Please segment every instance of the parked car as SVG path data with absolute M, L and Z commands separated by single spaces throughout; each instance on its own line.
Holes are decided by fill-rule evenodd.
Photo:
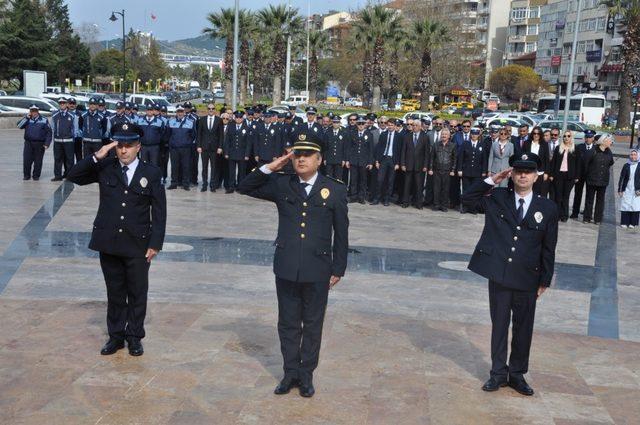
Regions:
M 344 101 L 344 106 L 353 107 L 362 107 L 363 105 L 362 99 L 361 99 L 353 97 L 351 98 L 349 98 Z
M 511 131 L 513 136 L 518 136 L 518 128 L 523 122 L 515 119 L 495 117 L 486 121 L 485 128 L 490 128 L 497 127 L 501 128 L 507 125 L 511 126 Z
M 51 112 L 55 112 L 58 108 L 58 104 L 50 99 L 42 98 L 19 96 L 3 96 L 0 103 L 7 107 L 12 108 L 28 109 L 33 104 L 37 105 L 41 111 Z
M 567 121 L 567 129 L 573 132 L 574 137 L 573 138 L 575 143 L 584 143 L 584 131 L 590 128 L 587 124 L 581 122 L 575 121 Z M 539 126 L 544 130 L 548 129 L 557 128 L 561 129 L 563 125 L 563 120 L 547 120 L 540 123 Z M 596 134 L 602 137 L 612 135 L 608 132 L 596 131 Z
M 290 96 L 289 98 L 282 102 L 282 104 L 286 105 L 297 106 L 306 105 L 308 102 L 308 97 L 306 96 L 300 95 L 296 95 L 294 96 Z
M 0 90 L 0 96 L 7 96 L 7 92 L 3 90 Z
M 29 113 L 29 109 L 15 108 L 11 108 L 0 104 L 0 116 L 9 115 L 14 115 L 16 114 L 25 115 Z
M 268 110 L 272 112 L 279 113 L 288 112 L 289 110 L 288 106 L 284 105 L 276 105 L 278 106 L 273 106 L 268 109 Z M 295 114 L 296 116 L 301 118 L 306 121 L 306 114 L 304 110 L 299 107 L 296 107 Z
M 479 127 L 484 127 L 487 121 L 498 116 L 501 113 L 497 112 L 486 112 L 481 115 L 481 116 L 477 117 L 473 125 Z
M 434 114 L 420 111 L 416 111 L 414 112 L 410 112 L 406 113 L 402 118 L 404 122 L 405 121 L 410 118 L 412 118 L 412 119 L 417 116 L 420 119 L 427 117 L 429 120 L 433 120 Z
M 137 103 L 139 107 L 139 111 L 142 112 L 146 111 L 148 107 L 154 104 L 158 104 L 161 106 L 167 106 L 167 113 L 175 113 L 175 107 L 169 103 L 165 97 L 161 96 L 153 96 L 138 94 L 133 95 L 129 96 L 128 101 L 130 102 Z
M 202 98 L 203 103 L 213 103 L 215 102 L 215 98 L 214 94 L 210 91 L 204 91 L 203 89 Z

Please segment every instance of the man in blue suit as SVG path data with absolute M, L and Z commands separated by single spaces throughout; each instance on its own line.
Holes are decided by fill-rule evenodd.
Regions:
M 389 206 L 389 199 L 393 191 L 394 180 L 396 171 L 400 169 L 400 163 L 402 144 L 403 139 L 397 130 L 394 119 L 388 119 L 386 130 L 381 133 L 379 137 L 379 141 L 375 148 L 374 152 L 375 166 L 378 171 L 377 176 L 378 185 L 376 193 L 374 193 L 374 198 L 371 204 L 376 206 L 381 200 L 384 206 Z

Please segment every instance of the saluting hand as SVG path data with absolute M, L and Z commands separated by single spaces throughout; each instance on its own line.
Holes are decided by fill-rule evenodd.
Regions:
M 330 279 L 329 285 L 329 289 L 332 289 L 341 279 L 341 277 L 335 276 L 331 276 Z
M 267 165 L 267 166 L 272 172 L 276 172 L 282 169 L 290 160 L 294 155 L 293 150 L 287 154 L 280 157 L 279 157 Z
M 96 159 L 100 160 L 106 157 L 111 150 L 116 147 L 118 143 L 117 141 L 114 141 L 102 147 L 101 149 L 94 153 Z
M 492 178 L 495 184 L 497 185 L 501 182 L 509 177 L 511 173 L 512 169 L 512 167 L 510 167 L 498 173 L 493 175 Z

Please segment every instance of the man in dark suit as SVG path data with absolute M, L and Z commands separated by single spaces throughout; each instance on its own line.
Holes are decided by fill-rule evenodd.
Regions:
M 455 131 L 457 120 L 450 120 L 450 127 L 452 135 L 452 139 L 456 146 L 457 147 L 456 158 L 460 158 L 464 144 L 471 140 L 471 130 L 472 124 L 470 120 L 466 119 L 460 125 L 462 131 Z M 460 205 L 461 183 L 462 179 L 456 174 L 451 178 L 450 191 L 450 202 L 452 208 L 456 208 Z
M 274 202 L 278 209 L 279 223 L 274 264 L 279 311 L 278 328 L 284 364 L 284 377 L 275 390 L 275 394 L 286 394 L 295 386 L 300 386 L 300 396 L 311 397 L 315 392 L 312 381 L 313 373 L 318 363 L 324 317 L 329 289 L 339 282 L 346 270 L 348 245 L 348 223 L 347 191 L 344 184 L 317 173 L 322 161 L 319 144 L 307 141 L 306 134 L 300 134 L 291 152 L 255 170 L 244 179 L 237 188 L 240 193 Z M 295 174 L 277 173 L 292 159 Z
M 200 154 L 202 163 L 202 186 L 201 191 L 205 193 L 208 185 L 211 192 L 215 192 L 219 184 L 218 178 L 219 174 L 216 169 L 218 162 L 218 156 L 222 154 L 222 147 L 224 139 L 224 125 L 221 118 L 219 117 L 214 104 L 207 105 L 207 115 L 199 118 L 197 128 L 197 152 Z M 211 169 L 211 178 L 209 181 L 209 166 Z
M 109 355 L 124 347 L 124 340 L 128 342 L 129 353 L 135 357 L 144 354 L 141 340 L 145 335 L 144 324 L 147 303 L 149 264 L 162 248 L 166 221 L 166 200 L 160 167 L 138 160 L 140 128 L 134 123 L 117 124 L 112 130 L 112 142 L 79 162 L 69 170 L 67 180 L 80 185 L 99 183 L 100 203 L 93 227 L 89 248 L 100 253 L 100 262 L 107 288 L 107 323 L 109 339 L 101 351 L 101 355 Z M 116 156 L 108 157 L 109 152 L 115 148 Z
M 415 187 L 414 195 L 415 207 L 419 209 L 423 209 L 423 192 L 425 176 L 429 161 L 429 153 L 427 137 L 422 131 L 420 120 L 413 120 L 410 129 L 405 135 L 402 144 L 400 163 L 401 168 L 404 173 L 404 185 L 402 207 L 407 208 L 411 201 L 412 186 Z
M 229 186 L 225 192 L 230 193 L 234 192 L 239 182 L 244 178 L 251 148 L 250 141 L 250 130 L 244 120 L 244 115 L 242 111 L 233 111 L 234 121 L 228 124 L 225 136 L 223 148 L 224 155 L 228 162 L 228 182 Z
M 353 202 L 356 201 L 364 205 L 367 189 L 367 170 L 371 169 L 373 165 L 373 136 L 365 127 L 366 121 L 363 116 L 357 119 L 356 130 L 352 133 L 350 142 L 347 147 L 346 152 L 347 159 L 346 166 L 350 171 L 349 181 L 350 179 L 349 193 Z
M 489 279 L 489 297 L 492 326 L 491 341 L 492 366 L 489 380 L 481 387 L 485 391 L 494 391 L 508 385 L 523 395 L 533 395 L 534 391 L 525 380 L 523 375 L 527 373 L 534 322 L 536 301 L 550 285 L 553 276 L 559 217 L 557 208 L 553 201 L 534 195 L 532 187 L 538 177 L 537 169 L 540 165 L 540 158 L 532 153 L 525 153 L 518 157 L 512 156 L 510 160 L 511 167 L 471 186 L 464 194 L 462 200 L 467 209 L 485 211 L 485 227 L 468 266 L 470 270 Z M 513 189 L 493 187 L 512 174 Z M 509 326 L 513 321 L 511 355 L 507 366 L 507 351 Z
M 527 151 L 527 147 L 529 144 L 529 126 L 526 124 L 521 124 L 518 129 L 518 136 L 514 139 L 512 135 L 512 141 L 514 144 L 514 156 L 520 156 Z
M 588 164 L 591 157 L 595 151 L 596 146 L 594 142 L 596 133 L 594 130 L 588 129 L 584 132 L 585 136 L 584 143 L 576 145 L 576 150 L 578 154 L 578 159 L 580 163 L 580 168 L 581 172 L 579 178 L 574 187 L 574 197 L 572 211 L 570 218 L 577 219 L 580 212 L 583 192 L 588 173 Z
M 458 177 L 462 178 L 463 191 L 465 191 L 475 183 L 487 176 L 487 171 L 488 161 L 485 159 L 489 152 L 484 148 L 484 144 L 480 140 L 480 129 L 474 127 L 470 132 L 470 139 L 464 142 L 460 151 L 460 155 L 457 160 Z M 464 206 L 461 206 L 461 214 L 466 212 Z M 469 212 L 475 213 L 473 210 Z
M 400 161 L 402 146 L 402 139 L 396 130 L 394 119 L 388 119 L 386 126 L 386 130 L 381 133 L 379 137 L 379 141 L 375 149 L 374 155 L 376 168 L 378 172 L 377 176 L 378 180 L 377 190 L 373 200 L 372 205 L 377 205 L 381 200 L 384 206 L 389 206 L 389 200 L 393 190 L 395 176 L 395 172 L 400 169 Z

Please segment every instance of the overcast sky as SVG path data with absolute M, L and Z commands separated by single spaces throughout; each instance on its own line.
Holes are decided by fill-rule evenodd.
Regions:
M 121 21 L 113 22 L 108 20 L 112 10 L 120 11 L 125 8 L 126 27 L 144 31 L 152 31 L 158 39 L 170 41 L 198 36 L 203 28 L 207 26 L 206 15 L 213 11 L 217 11 L 222 7 L 233 7 L 233 0 L 191 0 L 185 1 L 153 0 L 66 0 L 70 11 L 70 15 L 73 25 L 77 27 L 84 23 L 96 24 L 100 30 L 99 40 L 112 39 L 121 36 Z M 324 13 L 332 9 L 337 10 L 356 10 L 367 4 L 367 0 L 324 0 L 320 1 L 311 1 L 311 14 L 318 13 Z M 268 4 L 274 4 L 286 3 L 282 1 L 264 0 L 258 1 L 240 0 L 240 7 L 256 10 L 261 8 Z M 290 0 L 292 6 L 298 8 L 301 15 L 306 15 L 307 9 L 307 0 Z M 156 19 L 152 19 L 151 15 L 155 15 Z

